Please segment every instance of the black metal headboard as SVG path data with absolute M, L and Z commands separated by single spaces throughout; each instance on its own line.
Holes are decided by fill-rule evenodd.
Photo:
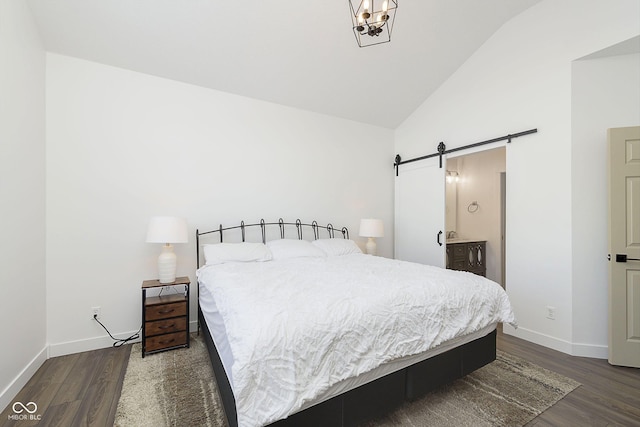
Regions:
M 319 239 L 321 229 L 326 230 L 329 238 L 335 238 L 335 229 L 331 223 L 324 226 L 319 225 L 315 220 L 310 223 L 303 223 L 299 218 L 294 223 L 286 222 L 281 218 L 276 222 L 266 222 L 262 218 L 259 223 L 246 224 L 242 220 L 240 225 L 223 228 L 221 224 L 217 229 L 201 232 L 196 228 L 196 236 L 197 268 L 200 268 L 200 236 L 219 233 L 219 240 L 222 244 L 224 240 L 223 235 L 225 231 L 235 230 L 240 229 L 242 242 L 245 242 L 245 232 L 246 228 L 259 226 L 263 243 L 266 243 L 266 227 L 278 225 L 280 233 L 280 238 L 285 239 L 285 226 L 294 226 L 295 224 L 298 239 L 303 240 L 303 227 L 311 227 L 313 234 L 314 240 Z M 344 239 L 349 239 L 349 232 L 346 227 L 342 227 L 339 231 Z

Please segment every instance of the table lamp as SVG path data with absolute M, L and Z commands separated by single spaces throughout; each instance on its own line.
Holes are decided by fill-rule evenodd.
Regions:
M 173 249 L 172 243 L 188 243 L 188 238 L 187 225 L 185 220 L 181 218 L 165 216 L 159 216 L 150 218 L 147 234 L 146 242 L 151 243 L 163 243 L 162 252 L 158 258 L 158 271 L 160 283 L 171 283 L 175 281 L 177 259 Z
M 384 237 L 384 232 L 383 221 L 379 219 L 361 219 L 359 233 L 360 237 L 367 237 L 366 250 L 367 254 L 376 255 L 377 246 L 374 238 L 379 237 Z

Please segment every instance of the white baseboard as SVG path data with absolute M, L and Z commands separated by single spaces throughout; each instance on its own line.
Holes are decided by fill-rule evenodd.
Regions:
M 514 336 L 539 345 L 574 356 L 604 359 L 608 359 L 608 347 L 599 345 L 587 344 L 573 343 L 521 327 L 516 329 L 506 324 L 503 328 L 503 333 Z
M 521 327 L 517 329 L 510 327 L 504 327 L 503 332 L 510 335 L 523 339 L 530 342 L 568 354 L 571 354 L 572 349 L 572 345 L 570 342 L 551 336 Z
M 47 346 L 45 346 L 27 365 L 5 389 L 0 394 L 0 412 L 3 412 L 29 380 L 47 359 Z
M 71 354 L 111 347 L 114 341 L 107 335 L 102 336 L 54 344 L 50 344 L 49 349 L 49 357 L 56 357 Z M 118 339 L 125 339 L 131 336 L 137 332 L 137 331 L 124 332 L 118 334 L 114 334 L 114 337 Z M 140 338 L 130 341 L 130 343 L 139 342 Z
M 197 328 L 198 322 L 197 320 L 191 320 L 190 323 L 189 329 L 191 333 L 198 332 L 198 326 Z
M 114 341 L 107 335 L 97 337 L 49 345 L 49 357 L 54 357 L 105 348 L 112 346 Z M 129 331 L 113 335 L 118 339 L 124 339 L 129 337 L 138 331 Z M 190 332 L 197 332 L 197 321 L 193 320 L 189 322 L 189 328 Z M 140 338 L 128 342 L 131 343 L 140 342 Z
M 589 344 L 583 344 L 573 343 L 573 350 L 571 354 L 574 356 L 583 357 L 602 359 L 608 359 L 609 355 L 608 346 Z

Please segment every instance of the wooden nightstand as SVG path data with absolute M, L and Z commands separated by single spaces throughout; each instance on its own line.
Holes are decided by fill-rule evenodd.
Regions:
M 185 347 L 189 347 L 189 297 L 190 279 L 186 277 L 180 277 L 171 283 L 161 283 L 157 280 L 145 280 L 142 284 L 142 356 L 162 351 Z M 159 296 L 147 297 L 147 290 L 153 288 L 162 288 Z M 184 286 L 184 292 L 162 294 L 179 286 Z

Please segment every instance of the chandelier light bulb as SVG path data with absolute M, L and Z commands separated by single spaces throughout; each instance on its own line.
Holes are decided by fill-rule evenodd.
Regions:
M 363 12 L 361 15 L 364 21 L 365 21 L 371 17 L 371 15 L 369 12 L 369 0 L 364 0 L 363 7 Z
M 385 15 L 388 10 L 388 2 L 389 1 L 385 0 L 383 3 L 382 9 L 385 13 Z

